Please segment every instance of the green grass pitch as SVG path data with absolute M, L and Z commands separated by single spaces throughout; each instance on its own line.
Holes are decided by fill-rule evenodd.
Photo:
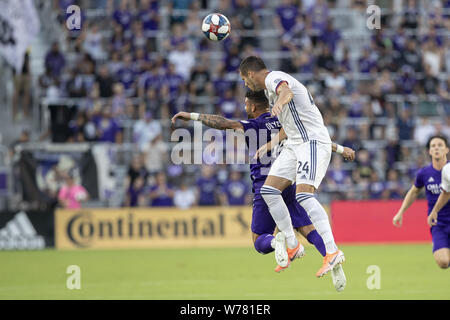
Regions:
M 318 280 L 314 275 L 322 263 L 321 255 L 311 246 L 306 246 L 306 256 L 296 261 L 285 271 L 279 274 L 274 272 L 275 262 L 273 254 L 260 255 L 252 248 L 186 249 L 164 249 L 61 251 L 56 250 L 0 252 L 0 299 L 127 299 L 202 300 L 216 299 L 259 300 L 279 299 L 286 300 L 321 299 L 450 299 L 450 271 L 439 269 L 432 257 L 431 244 L 340 246 L 346 257 L 344 267 L 347 277 L 347 288 L 338 294 L 333 287 L 330 274 Z M 69 290 L 66 286 L 67 278 L 71 275 L 66 272 L 68 265 L 78 265 L 80 269 L 81 290 Z M 380 289 L 368 290 L 367 281 L 372 274 L 367 274 L 367 269 L 371 264 L 380 268 Z

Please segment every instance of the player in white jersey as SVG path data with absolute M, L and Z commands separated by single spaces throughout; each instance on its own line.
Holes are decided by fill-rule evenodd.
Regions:
M 261 189 L 261 193 L 269 208 L 270 212 L 278 227 L 284 237 L 278 237 L 280 244 L 276 247 L 275 254 L 276 260 L 280 267 L 287 268 L 295 257 L 299 247 L 289 216 L 289 212 L 281 196 L 281 191 L 296 181 L 296 198 L 298 202 L 305 210 L 324 241 L 327 253 L 322 266 L 315 275 L 321 277 L 330 271 L 336 269 L 345 260 L 344 255 L 336 246 L 326 211 L 314 196 L 314 192 L 319 186 L 326 173 L 331 158 L 332 146 L 328 131 L 324 125 L 322 117 L 309 92 L 304 85 L 290 75 L 280 71 L 269 71 L 260 57 L 252 56 L 246 58 L 241 62 L 239 72 L 247 87 L 254 91 L 264 90 L 272 107 L 272 113 L 277 116 L 287 137 L 283 150 L 273 164 L 264 185 Z

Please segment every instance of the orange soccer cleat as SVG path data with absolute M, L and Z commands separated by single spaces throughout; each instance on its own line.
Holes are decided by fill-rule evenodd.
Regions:
M 345 261 L 345 258 L 343 252 L 339 250 L 335 252 L 330 254 L 326 254 L 326 255 L 323 260 L 323 264 L 322 266 L 316 274 L 317 277 L 321 277 L 323 276 L 340 264 Z

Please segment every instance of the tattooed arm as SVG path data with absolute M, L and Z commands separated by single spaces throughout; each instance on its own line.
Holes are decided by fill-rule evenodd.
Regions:
M 232 129 L 243 131 L 243 125 L 238 121 L 228 119 L 218 115 L 206 114 L 198 114 L 198 121 L 201 121 L 205 125 L 209 127 L 221 130 Z M 174 125 L 176 119 L 181 119 L 187 121 L 192 120 L 191 113 L 185 112 L 179 112 L 171 120 Z

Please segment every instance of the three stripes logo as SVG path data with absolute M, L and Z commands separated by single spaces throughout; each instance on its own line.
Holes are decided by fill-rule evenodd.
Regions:
M 43 236 L 38 235 L 36 231 L 25 212 L 21 211 L 1 229 L 0 230 L 0 250 L 6 250 L 25 249 L 29 250 L 36 249 L 41 249 L 45 248 L 45 241 Z

